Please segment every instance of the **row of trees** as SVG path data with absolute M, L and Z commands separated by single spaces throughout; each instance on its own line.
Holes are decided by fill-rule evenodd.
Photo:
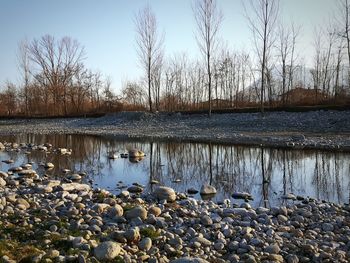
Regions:
M 338 0 L 338 11 L 333 22 L 324 29 L 322 24 L 315 28 L 314 46 L 315 52 L 314 63 L 313 67 L 306 67 L 303 59 L 297 54 L 297 46 L 302 28 L 292 23 L 288 25 L 280 18 L 279 9 L 279 0 L 251 0 L 243 2 L 246 12 L 247 21 L 253 37 L 254 55 L 243 51 L 234 51 L 222 45 L 219 40 L 218 33 L 223 19 L 223 15 L 215 0 L 196 0 L 193 9 L 197 29 L 196 40 L 202 55 L 201 60 L 189 61 L 185 53 L 164 59 L 163 43 L 164 37 L 160 37 L 155 16 L 148 5 L 136 17 L 136 31 L 139 56 L 145 72 L 145 78 L 138 82 L 127 82 L 124 91 L 129 94 L 134 93 L 138 99 L 126 96 L 126 101 L 131 104 L 136 102 L 146 105 L 148 101 L 149 110 L 173 110 L 197 108 L 207 108 L 210 116 L 212 106 L 217 107 L 239 107 L 259 104 L 263 113 L 265 105 L 284 105 L 295 102 L 295 95 L 302 97 L 311 94 L 304 89 L 314 90 L 313 100 L 309 103 L 332 102 L 347 95 L 350 77 L 349 4 L 348 0 Z M 291 92 L 295 87 L 300 94 L 295 94 Z M 131 87 L 135 88 L 134 92 L 130 92 Z M 147 90 L 141 88 L 147 85 Z
M 20 43 L 18 50 L 19 69 L 21 73 L 22 85 L 17 87 L 13 83 L 7 82 L 4 90 L 0 95 L 1 104 L 3 105 L 1 115 L 12 115 L 41 116 L 59 116 L 76 115 L 111 110 L 118 105 L 117 100 L 111 89 L 111 82 L 109 78 L 104 78 L 100 72 L 88 69 L 84 66 L 85 54 L 84 49 L 79 42 L 68 37 L 57 39 L 50 35 L 46 35 L 38 39 L 34 39 L 30 42 L 26 41 Z
M 164 35 L 159 32 L 157 20 L 149 5 L 139 11 L 135 17 L 135 26 L 137 50 L 140 64 L 145 72 L 141 79 L 124 82 L 122 93 L 118 96 L 112 92 L 110 79 L 99 72 L 88 69 L 84 64 L 86 56 L 83 46 L 75 40 L 69 37 L 57 39 L 50 35 L 20 43 L 18 50 L 19 67 L 22 79 L 21 85 L 16 86 L 8 81 L 0 95 L 0 101 L 3 105 L 0 114 L 36 116 L 41 115 L 72 115 L 130 109 L 157 111 L 163 110 L 208 109 L 210 115 L 212 107 L 219 108 L 246 107 L 260 105 L 262 113 L 265 106 L 284 105 L 296 103 L 295 98 L 305 96 L 309 103 L 336 102 L 349 97 L 350 65 L 350 29 L 349 0 L 337 0 L 338 11 L 328 26 L 319 25 L 315 30 L 313 66 L 305 67 L 305 59 L 298 54 L 298 41 L 303 28 L 292 23 L 288 25 L 279 16 L 279 0 L 251 0 L 243 2 L 247 21 L 252 34 L 253 52 L 232 49 L 219 40 L 219 32 L 224 17 L 216 0 L 195 0 L 192 8 L 197 31 L 195 37 L 201 57 L 193 60 L 185 53 L 168 56 L 164 54 Z

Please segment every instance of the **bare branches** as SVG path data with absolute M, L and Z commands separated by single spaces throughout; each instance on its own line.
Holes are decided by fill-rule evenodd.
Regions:
M 275 40 L 274 35 L 277 20 L 279 11 L 279 0 L 249 0 L 250 11 L 247 9 L 243 1 L 243 5 L 245 6 L 247 20 L 253 34 L 254 39 L 254 43 L 259 60 L 260 65 L 261 79 L 261 112 L 264 113 L 264 100 L 265 82 L 268 77 L 268 68 L 267 66 L 269 57 Z
M 205 59 L 207 70 L 208 81 L 209 113 L 209 117 L 211 114 L 211 98 L 212 76 L 211 67 L 213 56 L 218 44 L 218 39 L 217 35 L 221 25 L 223 18 L 223 14 L 217 6 L 217 0 L 196 0 L 193 10 L 195 18 L 197 25 L 197 37 L 196 35 L 197 42 L 202 54 Z
M 139 12 L 135 17 L 136 42 L 137 46 L 137 50 L 139 58 L 140 63 L 146 72 L 147 79 L 148 85 L 148 94 L 149 108 L 151 112 L 153 111 L 152 100 L 152 94 L 151 90 L 152 86 L 152 75 L 155 75 L 155 71 L 161 68 L 162 61 L 163 57 L 163 46 L 164 36 L 160 37 L 158 33 L 158 29 L 156 17 L 148 4 L 144 9 L 140 10 Z

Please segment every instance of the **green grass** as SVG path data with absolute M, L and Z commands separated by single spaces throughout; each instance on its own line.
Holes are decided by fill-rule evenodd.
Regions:
M 160 233 L 157 231 L 152 229 L 152 228 L 147 227 L 145 228 L 140 229 L 140 233 L 142 236 L 143 237 L 148 237 L 152 239 L 153 240 L 160 236 Z

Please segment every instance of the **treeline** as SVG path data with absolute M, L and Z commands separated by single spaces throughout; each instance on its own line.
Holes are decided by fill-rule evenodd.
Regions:
M 119 95 L 112 91 L 110 78 L 85 66 L 86 55 L 83 46 L 77 41 L 69 37 L 57 39 L 50 35 L 20 43 L 18 49 L 18 57 L 21 80 L 19 86 L 7 81 L 0 94 L 0 116 L 66 116 L 112 112 L 122 110 L 138 110 L 165 111 L 211 109 L 254 107 L 260 106 L 263 112 L 265 106 L 273 107 L 278 106 L 332 104 L 349 104 L 350 100 L 350 14 L 350 4 L 348 0 L 337 0 L 337 11 L 329 24 L 316 26 L 314 35 L 312 65 L 306 66 L 305 59 L 299 53 L 299 41 L 302 35 L 302 27 L 292 23 L 285 23 L 280 16 L 280 4 L 278 0 L 250 0 L 244 2 L 247 21 L 247 30 L 251 30 L 253 51 L 235 50 L 223 43 L 219 36 L 223 15 L 216 0 L 196 0 L 193 9 L 197 32 L 196 39 L 201 56 L 195 59 L 190 59 L 187 53 L 166 56 L 164 50 L 164 35 L 160 34 L 156 18 L 149 5 L 136 14 L 135 21 L 136 42 L 140 65 L 145 73 L 139 79 L 126 81 Z
M 68 37 L 57 39 L 50 35 L 46 35 L 38 39 L 34 39 L 30 42 L 20 42 L 18 55 L 21 75 L 23 84 L 17 87 L 13 83 L 7 82 L 4 91 L 0 94 L 1 110 L 1 115 L 45 116 L 62 116 L 111 111 L 117 109 L 119 104 L 118 100 L 111 90 L 111 82 L 109 78 L 104 78 L 100 72 L 95 72 L 86 68 L 84 64 L 85 56 L 84 49 L 79 42 Z
M 216 0 L 197 0 L 193 9 L 197 28 L 196 40 L 202 56 L 197 59 L 189 59 L 187 54 L 183 53 L 165 57 L 163 49 L 163 36 L 159 34 L 155 16 L 148 5 L 137 16 L 136 35 L 140 57 L 140 62 L 144 69 L 145 74 L 143 78 L 127 82 L 122 91 L 124 102 L 137 108 L 147 107 L 151 110 L 164 110 L 168 111 L 206 109 L 212 109 L 252 107 L 260 106 L 262 111 L 267 106 L 272 107 L 327 104 L 338 105 L 350 104 L 350 40 L 349 36 L 350 24 L 350 2 L 346 0 L 336 0 L 337 11 L 328 24 L 315 26 L 314 33 L 312 65 L 306 65 L 306 59 L 299 54 L 300 47 L 299 42 L 303 29 L 293 22 L 287 23 L 280 17 L 280 2 L 276 0 L 251 0 L 244 2 L 247 20 L 247 28 L 252 34 L 254 51 L 250 53 L 244 50 L 234 50 L 223 43 L 218 36 L 223 16 Z M 153 39 L 149 43 L 146 39 Z

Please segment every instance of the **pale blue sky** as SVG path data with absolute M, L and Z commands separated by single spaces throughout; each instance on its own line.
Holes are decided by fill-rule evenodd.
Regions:
M 87 67 L 98 70 L 105 75 L 111 76 L 114 90 L 120 91 L 122 80 L 136 78 L 142 74 L 138 64 L 135 48 L 134 15 L 149 2 L 158 19 L 159 29 L 165 32 L 165 53 L 167 57 L 180 52 L 187 52 L 191 58 L 198 55 L 198 50 L 194 36 L 195 26 L 190 0 L 62 0 L 58 1 L 44 0 L 0 0 L 0 88 L 7 79 L 18 84 L 19 78 L 16 56 L 18 42 L 25 38 L 30 40 L 46 34 L 50 34 L 56 37 L 69 36 L 78 40 L 85 48 L 87 55 L 86 63 Z M 312 39 L 313 29 L 316 24 L 324 23 L 335 8 L 337 0 L 281 0 L 281 7 L 284 20 L 294 19 L 296 23 L 304 27 L 300 38 L 299 49 L 307 60 L 311 60 L 312 52 Z M 217 0 L 224 14 L 224 19 L 221 32 L 221 37 L 230 46 L 237 49 L 244 48 L 249 52 L 251 45 L 251 35 L 245 18 L 241 0 Z

